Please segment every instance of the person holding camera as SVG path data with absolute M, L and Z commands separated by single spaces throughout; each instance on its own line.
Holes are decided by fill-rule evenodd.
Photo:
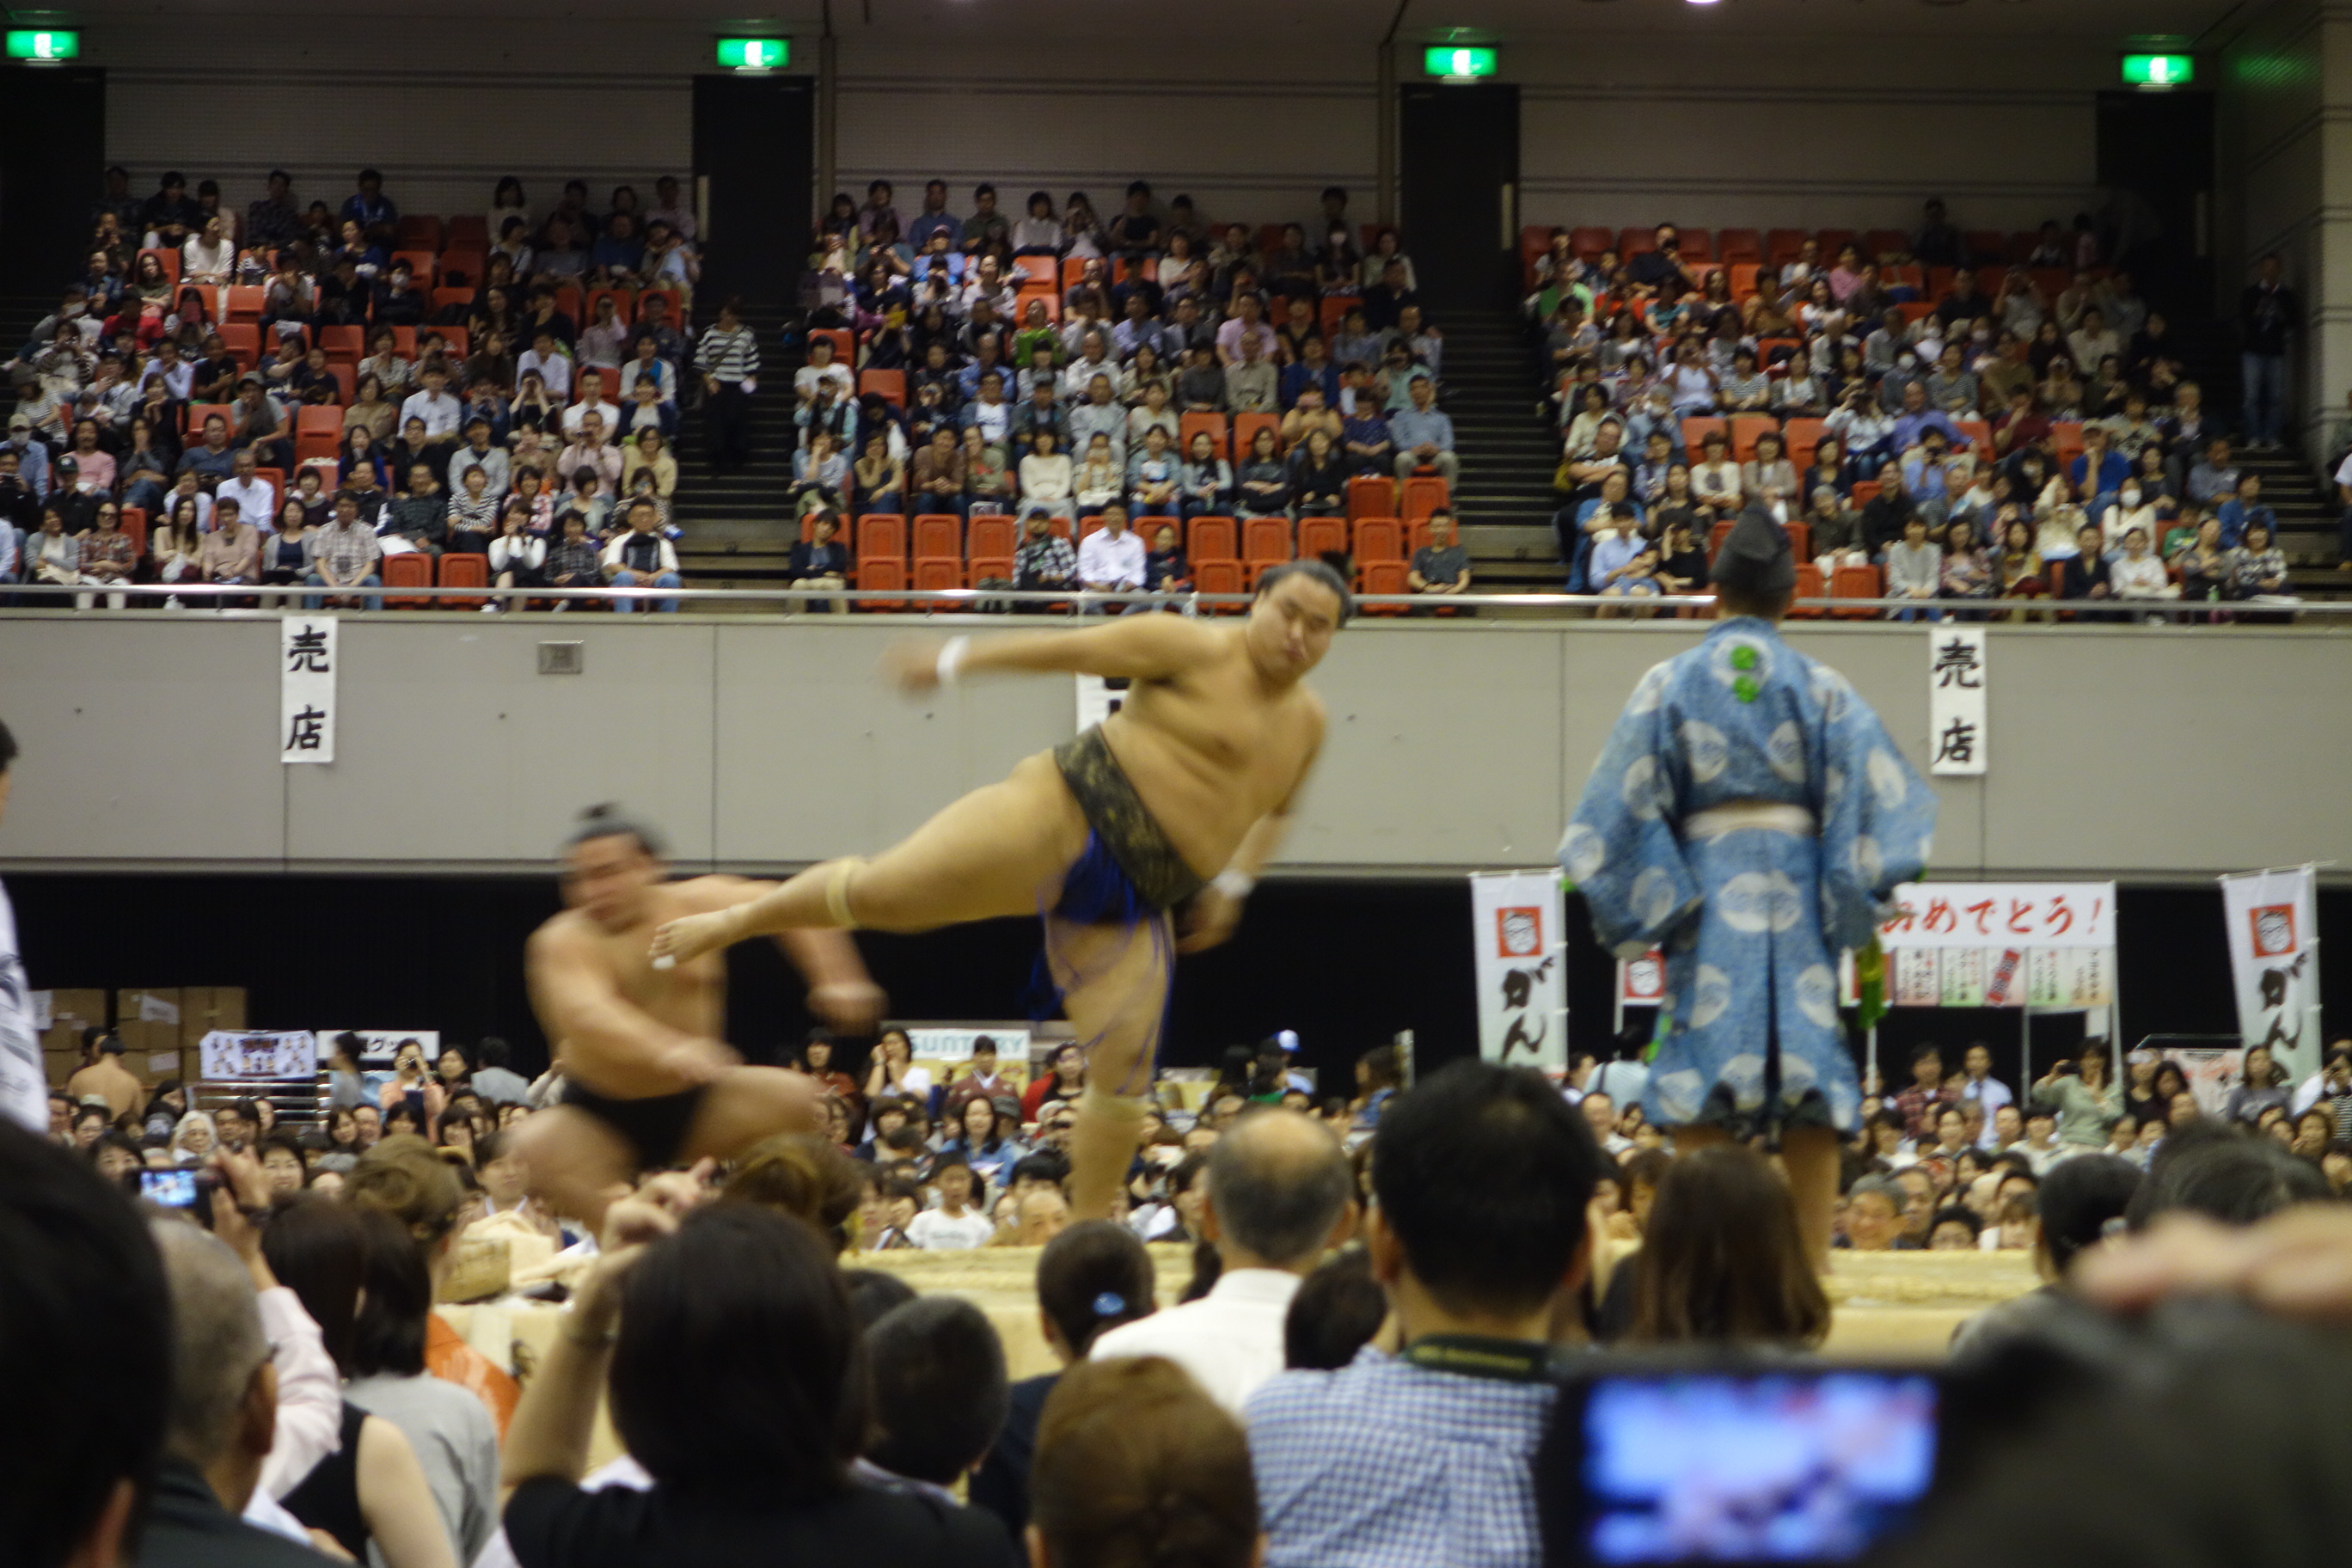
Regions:
M 2057 1143 L 2074 1152 L 2103 1149 L 2116 1122 L 2121 1119 L 2124 1110 L 2121 1084 L 2109 1080 L 2107 1041 L 2095 1038 L 2086 1042 L 2078 1058 L 2060 1061 L 2032 1087 L 2034 1096 L 2050 1105 L 2058 1113 Z

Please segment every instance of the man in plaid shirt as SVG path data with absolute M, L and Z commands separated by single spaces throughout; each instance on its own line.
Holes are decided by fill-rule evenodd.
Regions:
M 1585 1215 L 1601 1164 L 1590 1129 L 1539 1072 L 1472 1060 L 1454 1063 L 1390 1102 L 1376 1131 L 1371 1170 L 1377 1205 L 1367 1218 L 1371 1270 L 1386 1289 L 1404 1349 L 1393 1355 L 1369 1345 L 1339 1372 L 1286 1372 L 1259 1387 L 1245 1408 L 1270 1568 L 1481 1568 L 1535 1564 L 1542 1558 L 1531 1464 L 1556 1402 L 1548 1334 L 1555 1304 L 1581 1283 L 1590 1259 Z
M 1893 1107 L 1905 1120 L 1906 1135 L 1916 1145 L 1935 1141 L 1934 1119 L 1945 1105 L 1958 1103 L 1958 1094 L 1944 1089 L 1942 1060 L 1938 1047 L 1927 1044 L 1915 1050 L 1912 1060 L 1915 1083 L 1894 1096 Z
M 1076 588 L 1077 555 L 1068 540 L 1051 531 L 1051 518 L 1043 511 L 1031 512 L 1025 522 L 1025 536 L 1015 555 L 1014 588 L 1024 591 L 1066 591 Z M 1032 602 L 1017 606 L 1025 613 L 1044 613 L 1048 605 Z

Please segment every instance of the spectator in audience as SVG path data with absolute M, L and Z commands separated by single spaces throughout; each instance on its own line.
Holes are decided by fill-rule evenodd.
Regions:
M 1277 373 L 1273 363 L 1263 356 L 1267 337 L 1246 334 L 1240 338 L 1238 355 L 1223 367 L 1223 409 L 1234 414 L 1277 412 L 1279 406 Z
M 1415 594 L 1448 596 L 1467 593 L 1472 578 L 1468 551 L 1457 542 L 1454 513 L 1450 508 L 1437 508 L 1428 518 L 1429 542 L 1416 550 L 1408 567 L 1407 587 Z
M 1044 509 L 1028 510 L 1024 521 L 1024 538 L 1015 556 L 1014 587 L 1019 591 L 1067 592 L 1076 587 L 1078 564 L 1076 552 L 1066 538 L 1052 531 L 1052 518 Z M 1047 606 L 1042 604 L 1025 604 L 1018 607 L 1025 613 L 1042 613 Z M 1050 449 L 1050 432 L 1040 434 L 1039 443 Z
M 865 1348 L 872 1375 L 872 1432 L 856 1473 L 870 1485 L 929 1497 L 955 1511 L 958 1526 L 976 1542 L 983 1533 L 994 1537 L 992 1553 L 1009 1553 L 1010 1541 L 996 1533 L 999 1521 L 986 1510 L 961 1509 L 950 1489 L 967 1479 L 992 1445 L 1006 1418 L 1008 1394 L 1003 1352 L 995 1331 L 977 1306 L 950 1295 L 919 1296 L 888 1310 L 866 1329 Z
M 1414 375 L 1410 382 L 1411 407 L 1393 415 L 1389 421 L 1390 435 L 1397 448 L 1395 469 L 1400 481 L 1412 478 L 1418 469 L 1428 467 L 1451 486 L 1459 480 L 1459 466 L 1454 448 L 1454 432 L 1450 417 L 1435 405 L 1435 384 L 1431 375 Z
M 1090 593 L 1118 595 L 1140 592 L 1144 584 L 1144 565 L 1147 549 L 1142 540 L 1128 529 L 1125 505 L 1114 500 L 1103 507 L 1098 518 L 1104 526 L 1084 538 L 1077 553 L 1077 573 L 1082 586 Z
M 739 469 L 750 461 L 749 400 L 756 389 L 760 363 L 756 337 L 740 320 L 740 302 L 730 296 L 721 304 L 717 321 L 704 333 L 697 351 L 697 363 L 703 378 L 713 472 Z M 883 183 L 887 210 L 887 183 Z
M 1096 1342 L 1095 1356 L 1159 1355 L 1167 1357 L 1191 1373 L 1218 1403 L 1238 1415 L 1253 1391 L 1283 1368 L 1282 1323 L 1291 1298 L 1328 1249 L 1345 1241 L 1355 1225 L 1354 1181 L 1347 1160 L 1326 1129 L 1297 1112 L 1267 1110 L 1246 1117 L 1213 1146 L 1210 1157 L 1206 1239 L 1215 1242 L 1223 1268 L 1207 1297 L 1107 1334 Z
M 1269 1563 L 1378 1564 L 1382 1568 L 1465 1561 L 1534 1561 L 1539 1554 L 1531 1460 L 1549 1419 L 1556 1390 L 1544 1373 L 1555 1307 L 1581 1282 L 1590 1248 L 1584 1218 L 1600 1166 L 1589 1131 L 1539 1073 L 1467 1060 L 1451 1065 L 1391 1103 L 1375 1135 L 1369 1243 L 1374 1274 L 1389 1291 L 1404 1352 L 1396 1358 L 1369 1347 L 1339 1373 L 1285 1373 L 1262 1386 L 1246 1407 Z M 1475 1364 L 1452 1348 L 1464 1333 L 1481 1338 Z
M 652 588 L 676 589 L 682 584 L 677 556 L 670 542 L 657 533 L 658 512 L 656 505 L 647 500 L 634 500 L 627 511 L 627 531 L 615 535 L 603 554 L 602 566 L 613 587 L 626 588 L 643 584 Z M 674 597 L 653 601 L 652 608 L 663 613 L 677 613 L 680 602 Z M 614 602 L 614 611 L 627 614 L 639 607 L 634 600 L 624 598 Z
M 1157 1357 L 1082 1365 L 1066 1373 L 1047 1401 L 1037 1436 L 1031 1548 L 1033 1561 L 1063 1568 L 1112 1568 L 1137 1561 L 1137 1545 L 1149 1542 L 1151 1561 L 1176 1568 L 1246 1568 L 1265 1559 L 1266 1539 L 1259 1528 L 1259 1489 L 1252 1475 L 1250 1447 L 1232 1416 L 1217 1409 L 1177 1368 Z
M 1818 1345 L 1830 1328 L 1830 1305 L 1806 1256 L 1787 1184 L 1759 1155 L 1740 1146 L 1696 1150 L 1674 1161 L 1659 1183 L 1630 1273 L 1633 1339 L 1649 1342 L 1700 1342 L 1811 1348 Z
M 2267 253 L 2258 260 L 2255 279 L 2242 291 L 2238 312 L 2243 396 L 2242 428 L 2251 449 L 2274 450 L 2280 446 L 2284 415 L 2287 358 L 2302 325 L 2302 308 L 2296 292 L 2284 282 L 2284 264 L 2276 253 Z
M 361 521 L 359 499 L 347 489 L 336 495 L 331 524 L 305 541 L 308 551 L 305 581 L 310 587 L 344 591 L 382 586 L 378 567 L 381 552 L 374 530 Z M 306 596 L 304 607 L 314 612 L 323 606 L 325 595 Z M 369 610 L 382 609 L 381 595 L 373 595 L 366 601 Z
M 0 1272 L 0 1378 L 40 1421 L 13 1421 L 0 1445 L 0 1539 L 10 1560 L 34 1565 L 131 1562 L 143 1515 L 148 1550 L 177 1542 L 182 1513 L 231 1523 L 202 1473 L 181 1451 L 183 1402 L 173 1385 L 172 1361 L 183 1331 L 152 1238 L 122 1197 L 78 1157 L 0 1120 L 0 1250 L 10 1261 Z M 268 1345 L 257 1343 L 247 1373 L 266 1378 Z
M 769 1557 L 848 1563 L 955 1565 L 1001 1559 L 1006 1545 L 996 1523 L 927 1492 L 854 1484 L 849 1467 L 860 1436 L 865 1355 L 842 1282 L 824 1245 L 806 1225 L 753 1204 L 707 1205 L 678 1224 L 648 1205 L 619 1205 L 604 1256 L 573 1302 L 573 1326 L 551 1346 L 518 1414 L 507 1448 L 507 1536 L 522 1568 Z M 592 1421 L 608 1361 L 612 1417 L 629 1452 L 653 1479 L 653 1489 L 581 1490 Z M 718 1374 L 703 1350 L 710 1322 L 728 1323 L 744 1349 Z

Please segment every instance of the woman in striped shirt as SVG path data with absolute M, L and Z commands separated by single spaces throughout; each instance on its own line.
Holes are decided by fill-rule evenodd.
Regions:
M 704 333 L 697 355 L 709 399 L 708 413 L 713 469 L 740 468 L 749 462 L 749 398 L 756 389 L 759 356 L 755 334 L 739 321 L 740 300 L 731 297 L 722 304 L 717 321 Z

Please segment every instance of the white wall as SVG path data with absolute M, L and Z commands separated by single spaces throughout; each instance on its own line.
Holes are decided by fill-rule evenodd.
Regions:
M 1924 198 L 1942 195 L 1958 226 L 2017 231 L 2053 216 L 2063 224 L 2086 203 L 2095 169 L 2095 93 L 2113 82 L 2115 54 L 2063 40 L 1880 38 L 1849 33 L 1728 37 L 1698 43 L 1599 32 L 1505 50 L 1504 63 L 1522 86 L 1522 217 L 1527 224 L 1644 226 L 1667 219 L 1696 226 L 1916 228 Z
M 394 25 L 323 10 L 310 20 L 162 17 L 132 26 L 114 20 L 87 29 L 83 58 L 108 69 L 108 159 L 131 170 L 135 194 L 151 195 L 166 167 L 221 182 L 225 205 L 238 211 L 260 195 L 269 168 L 283 165 L 297 176 L 296 196 L 340 206 L 362 165 L 381 168 L 388 194 L 404 213 L 488 213 L 496 179 L 511 173 L 522 180 L 536 215 L 553 209 L 566 178 L 585 179 L 599 206 L 614 184 L 633 183 L 648 206 L 656 174 L 689 173 L 691 73 L 709 67 L 708 30 L 649 25 L 481 18 Z
M 1162 205 L 1181 191 L 1212 221 L 1307 221 L 1318 212 L 1318 193 L 1328 184 L 1349 185 L 1362 222 L 1376 217 L 1376 52 L 1370 42 L 1274 56 L 1187 47 L 1139 54 L 1132 45 L 1093 40 L 1061 44 L 958 37 L 951 47 L 915 49 L 902 35 L 850 32 L 839 45 L 839 187 L 862 199 L 872 178 L 891 179 L 901 213 L 918 211 L 925 179 L 949 180 L 952 212 L 970 212 L 971 186 L 985 179 L 999 186 L 999 207 L 1019 216 L 1030 190 L 1047 189 L 1059 211 L 1072 191 L 1084 189 L 1105 217 L 1117 210 L 1130 179 L 1149 180 Z
M 681 862 L 769 869 L 887 847 L 954 797 L 1074 732 L 1076 693 L 1067 679 L 989 681 L 921 703 L 891 697 L 873 674 L 886 645 L 908 625 L 894 617 L 573 616 L 568 626 L 539 618 L 395 613 L 345 620 L 336 763 L 329 767 L 280 765 L 276 619 L 0 612 L 0 670 L 9 671 L 7 720 L 24 752 L 0 844 L 0 868 L 520 869 L 538 867 L 582 802 L 625 799 L 667 826 Z M 2352 823 L 2325 782 L 2352 771 L 2352 630 L 2001 626 L 1991 628 L 1989 775 L 1941 781 L 1937 868 L 1943 875 L 2059 872 L 2156 880 L 2312 860 L 2352 866 Z M 1643 669 L 1693 642 L 1701 622 L 1362 622 L 1340 637 L 1314 682 L 1331 711 L 1328 744 L 1282 861 L 1290 871 L 1414 873 L 1546 863 L 1611 725 Z M 1809 622 L 1790 639 L 1845 672 L 1923 771 L 1928 742 L 1927 628 Z M 584 642 L 584 674 L 540 676 L 536 645 L 550 637 Z
M 2113 54 L 2071 43 L 1743 35 L 1696 39 L 1577 32 L 1507 45 L 1506 73 L 1523 86 L 1523 218 L 1531 223 L 1648 225 L 1664 213 L 1696 226 L 1911 226 L 1924 195 L 1944 194 L 1961 226 L 2023 227 L 2081 206 L 2093 174 L 2093 94 L 2112 79 Z M 691 23 L 500 20 L 406 26 L 339 16 L 320 25 L 267 23 L 234 50 L 184 25 L 92 24 L 84 57 L 110 71 L 109 158 L 131 167 L 142 194 L 166 165 L 220 180 L 232 205 L 252 199 L 273 163 L 298 173 L 298 195 L 340 202 L 359 165 L 377 164 L 406 211 L 480 212 L 499 174 L 518 174 L 542 211 L 574 174 L 597 193 L 688 165 L 692 74 L 709 68 L 709 28 Z M 1086 190 L 1108 212 L 1129 178 L 1148 178 L 1162 199 L 1187 191 L 1208 216 L 1260 223 L 1311 216 L 1322 184 L 1348 184 L 1363 220 L 1377 216 L 1377 47 L 1372 25 L 1251 48 L 1173 31 L 1155 48 L 1124 38 L 1005 37 L 998 30 L 867 28 L 845 17 L 838 45 L 838 188 L 887 176 L 909 206 L 928 176 L 949 178 L 959 212 L 983 178 L 1013 206 L 1032 189 Z M 815 37 L 795 28 L 796 68 L 815 68 Z M 1415 44 L 1403 46 L 1403 75 L 1418 73 Z

